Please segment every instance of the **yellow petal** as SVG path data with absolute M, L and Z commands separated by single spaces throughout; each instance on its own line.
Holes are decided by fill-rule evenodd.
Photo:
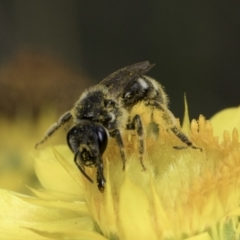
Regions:
M 150 204 L 149 200 L 143 190 L 139 187 L 134 184 L 129 178 L 127 173 L 125 179 L 121 187 L 121 192 L 119 202 L 119 208 L 122 211 L 119 211 L 119 219 L 120 239 L 135 239 L 142 240 L 148 239 L 155 240 L 159 239 L 154 228 L 155 224 L 151 214 L 152 207 Z M 121 233 L 121 229 L 125 230 Z
M 54 153 L 52 148 L 47 148 L 43 151 L 39 151 L 37 155 L 34 156 L 35 164 L 35 170 L 40 182 L 44 188 L 51 191 L 55 191 L 65 193 L 74 194 L 82 198 L 83 191 L 82 193 L 82 187 L 75 181 L 73 179 L 69 174 L 64 167 L 60 165 Z M 74 168 L 73 156 L 67 146 L 56 146 L 59 153 L 58 156 L 62 156 L 59 154 L 62 153 L 68 161 L 68 164 Z M 78 174 L 80 174 L 79 172 L 78 170 Z
M 188 238 L 183 239 L 185 240 L 212 240 L 212 239 L 208 233 L 203 233 L 201 234 L 200 234 L 196 236 Z
M 73 202 L 73 203 L 57 201 L 48 201 L 11 193 L 5 190 L 0 190 L 0 204 L 1 208 L 0 215 L 0 235 L 1 239 L 67 239 L 65 238 L 74 239 L 99 239 L 103 240 L 104 238 L 95 231 L 95 225 L 92 218 L 86 208 L 85 203 L 81 202 Z
M 56 226 L 59 229 L 64 229 L 67 231 L 61 232 L 51 232 L 40 230 L 38 230 L 32 229 L 32 231 L 37 233 L 42 236 L 47 237 L 51 237 L 51 239 L 55 239 L 59 240 L 63 239 L 80 240 L 108 240 L 108 239 L 96 232 L 92 231 L 81 230 L 77 230 L 69 229 L 64 223 Z M 74 226 L 78 227 L 80 226 L 76 225 Z M 73 224 L 74 223 L 70 224 L 73 225 Z
M 52 191 L 44 189 L 35 189 L 28 186 L 26 186 L 34 195 L 44 200 L 55 200 L 70 201 L 83 200 L 82 198 L 81 200 L 79 195 L 60 192 Z
M 186 94 L 184 94 L 184 115 L 182 127 L 182 131 L 187 134 L 190 133 L 190 122 L 188 110 L 188 105 L 187 101 Z
M 220 137 L 221 141 L 223 133 L 225 130 L 231 133 L 234 128 L 237 128 L 239 132 L 240 130 L 240 107 L 235 107 L 231 108 L 228 108 L 221 111 L 215 114 L 210 120 L 214 130 L 214 135 Z
M 38 198 L 34 198 L 16 194 L 17 197 L 22 200 L 27 202 L 27 203 L 42 207 L 54 209 L 64 210 L 64 216 L 67 217 L 69 212 L 70 217 L 77 216 L 75 217 L 80 216 L 89 215 L 89 212 L 87 208 L 86 202 L 82 201 L 73 201 L 75 202 L 68 201 L 64 201 L 54 200 L 56 201 L 50 200 L 43 200 Z
M 142 171 L 138 156 L 134 137 L 130 138 L 125 137 L 127 156 L 126 168 L 123 172 L 121 159 L 117 155 L 118 151 L 110 140 L 106 154 L 108 161 L 104 157 L 104 167 L 106 179 L 106 188 L 104 193 L 99 193 L 96 184 L 86 183 L 86 198 L 94 218 L 105 236 L 114 236 L 120 239 L 182 239 L 186 238 L 193 239 L 221 240 L 238 239 L 238 210 L 240 195 L 239 189 L 240 183 L 239 178 L 240 148 L 237 129 L 231 134 L 224 134 L 224 140 L 221 145 L 214 136 L 211 124 L 201 115 L 198 121 L 193 121 L 191 125 L 191 138 L 196 146 L 201 147 L 203 150 L 189 148 L 177 150 L 172 146 L 184 145 L 176 137 L 171 135 L 166 131 L 162 131 L 160 141 L 146 139 L 146 151 L 144 159 L 146 170 Z M 112 195 L 113 200 L 109 201 L 107 194 Z M 236 224 L 228 224 L 229 219 Z M 97 173 L 93 171 L 93 176 Z
M 55 156 L 58 161 L 62 166 L 69 174 L 76 183 L 80 186 L 80 187 L 82 191 L 83 184 L 80 176 L 82 176 L 80 171 L 77 168 L 75 164 L 73 164 L 73 161 L 70 162 L 66 160 L 70 158 L 66 158 L 70 156 L 72 157 L 72 153 L 71 155 L 67 154 L 65 155 L 65 159 L 53 146 L 52 148 L 53 152 Z M 61 147 L 65 147 L 67 146 L 63 146 Z
M 48 240 L 46 239 L 52 240 L 52 238 L 47 238 L 36 233 L 26 228 L 25 227 L 25 226 L 29 227 L 29 224 L 23 221 L 18 221 L 18 222 L 10 220 L 1 220 L 0 223 L 1 224 L 0 231 L 0 238 L 6 240 L 25 240 L 29 239 L 40 240 Z

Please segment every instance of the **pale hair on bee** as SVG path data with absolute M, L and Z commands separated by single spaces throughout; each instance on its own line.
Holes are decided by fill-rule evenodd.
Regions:
M 125 170 L 126 157 L 122 135 L 122 131 L 132 130 L 136 132 L 138 144 L 139 161 L 143 169 L 146 169 L 144 165 L 143 156 L 145 151 L 144 136 L 144 126 L 148 124 L 151 120 L 155 120 L 158 125 L 170 131 L 184 143 L 184 146 L 173 146 L 177 149 L 183 149 L 189 147 L 195 149 L 202 149 L 195 146 L 181 130 L 177 128 L 174 116 L 168 108 L 168 98 L 161 84 L 155 80 L 145 75 L 154 65 L 146 61 L 127 66 L 111 74 L 96 85 L 83 92 L 79 99 L 74 105 L 72 109 L 61 116 L 58 121 L 49 128 L 40 142 L 36 144 L 36 147 L 43 143 L 60 128 L 70 121 L 74 122 L 67 134 L 67 142 L 69 147 L 74 154 L 74 160 L 78 168 L 81 172 L 92 184 L 93 180 L 85 173 L 85 167 L 97 167 L 97 174 L 96 178 L 98 189 L 102 192 L 104 191 L 106 180 L 104 176 L 104 168 L 102 156 L 107 147 L 109 137 L 114 138 L 119 148 L 119 153 L 123 163 L 122 169 Z M 149 112 L 149 122 L 142 122 L 142 116 L 145 114 L 146 108 Z M 137 107 L 141 104 L 144 106 L 143 110 Z M 153 116 L 157 113 L 157 117 Z

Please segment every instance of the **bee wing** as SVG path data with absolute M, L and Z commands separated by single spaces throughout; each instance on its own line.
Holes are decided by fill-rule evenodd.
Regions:
M 117 97 L 129 87 L 127 86 L 131 86 L 132 82 L 149 71 L 155 64 L 150 64 L 147 60 L 143 62 L 137 63 L 123 68 L 118 70 L 115 72 L 111 74 L 100 82 L 99 84 L 107 87 L 110 93 Z

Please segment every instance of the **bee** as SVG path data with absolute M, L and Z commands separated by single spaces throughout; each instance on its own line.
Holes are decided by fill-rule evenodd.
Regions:
M 109 137 L 114 138 L 119 148 L 119 152 L 123 163 L 123 171 L 125 168 L 126 158 L 121 131 L 130 130 L 135 130 L 138 140 L 138 149 L 140 161 L 143 169 L 146 170 L 143 163 L 144 145 L 144 129 L 141 116 L 133 111 L 135 107 L 140 103 L 152 112 L 157 110 L 165 128 L 170 131 L 180 139 L 186 145 L 174 148 L 181 149 L 188 147 L 202 150 L 194 146 L 190 140 L 176 127 L 175 118 L 168 108 L 168 99 L 161 85 L 156 80 L 144 75 L 155 65 L 145 61 L 128 66 L 117 71 L 111 74 L 96 85 L 83 92 L 78 101 L 74 104 L 73 108 L 62 115 L 57 122 L 52 125 L 47 131 L 42 140 L 35 145 L 36 148 L 43 143 L 60 128 L 70 121 L 72 121 L 72 126 L 67 134 L 67 142 L 69 147 L 74 154 L 74 161 L 81 173 L 93 184 L 93 180 L 85 173 L 85 167 L 97 167 L 96 179 L 98 188 L 103 193 L 106 182 L 104 175 L 104 169 L 102 157 L 107 147 Z

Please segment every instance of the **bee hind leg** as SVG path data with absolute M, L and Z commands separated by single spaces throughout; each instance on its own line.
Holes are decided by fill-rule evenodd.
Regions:
M 120 152 L 121 158 L 122 158 L 123 166 L 123 170 L 125 170 L 126 157 L 125 154 L 123 142 L 120 132 L 118 129 L 116 129 L 110 132 L 110 136 L 116 139 Z
M 195 149 L 200 149 L 198 150 L 202 151 L 202 148 L 194 146 L 192 142 L 189 140 L 187 136 L 176 127 L 175 126 L 171 128 L 171 130 L 175 135 L 176 136 L 184 143 L 188 146 L 176 146 L 172 147 L 179 150 L 184 149 L 185 149 L 189 147 Z
M 143 127 L 141 119 L 139 115 L 135 115 L 133 119 L 132 118 L 132 122 L 128 123 L 127 128 L 128 129 L 135 129 L 137 133 L 138 137 L 138 146 L 139 152 L 140 162 L 142 166 L 143 170 L 146 170 L 146 168 L 143 163 L 144 144 L 144 142 L 143 138 L 144 134 Z

